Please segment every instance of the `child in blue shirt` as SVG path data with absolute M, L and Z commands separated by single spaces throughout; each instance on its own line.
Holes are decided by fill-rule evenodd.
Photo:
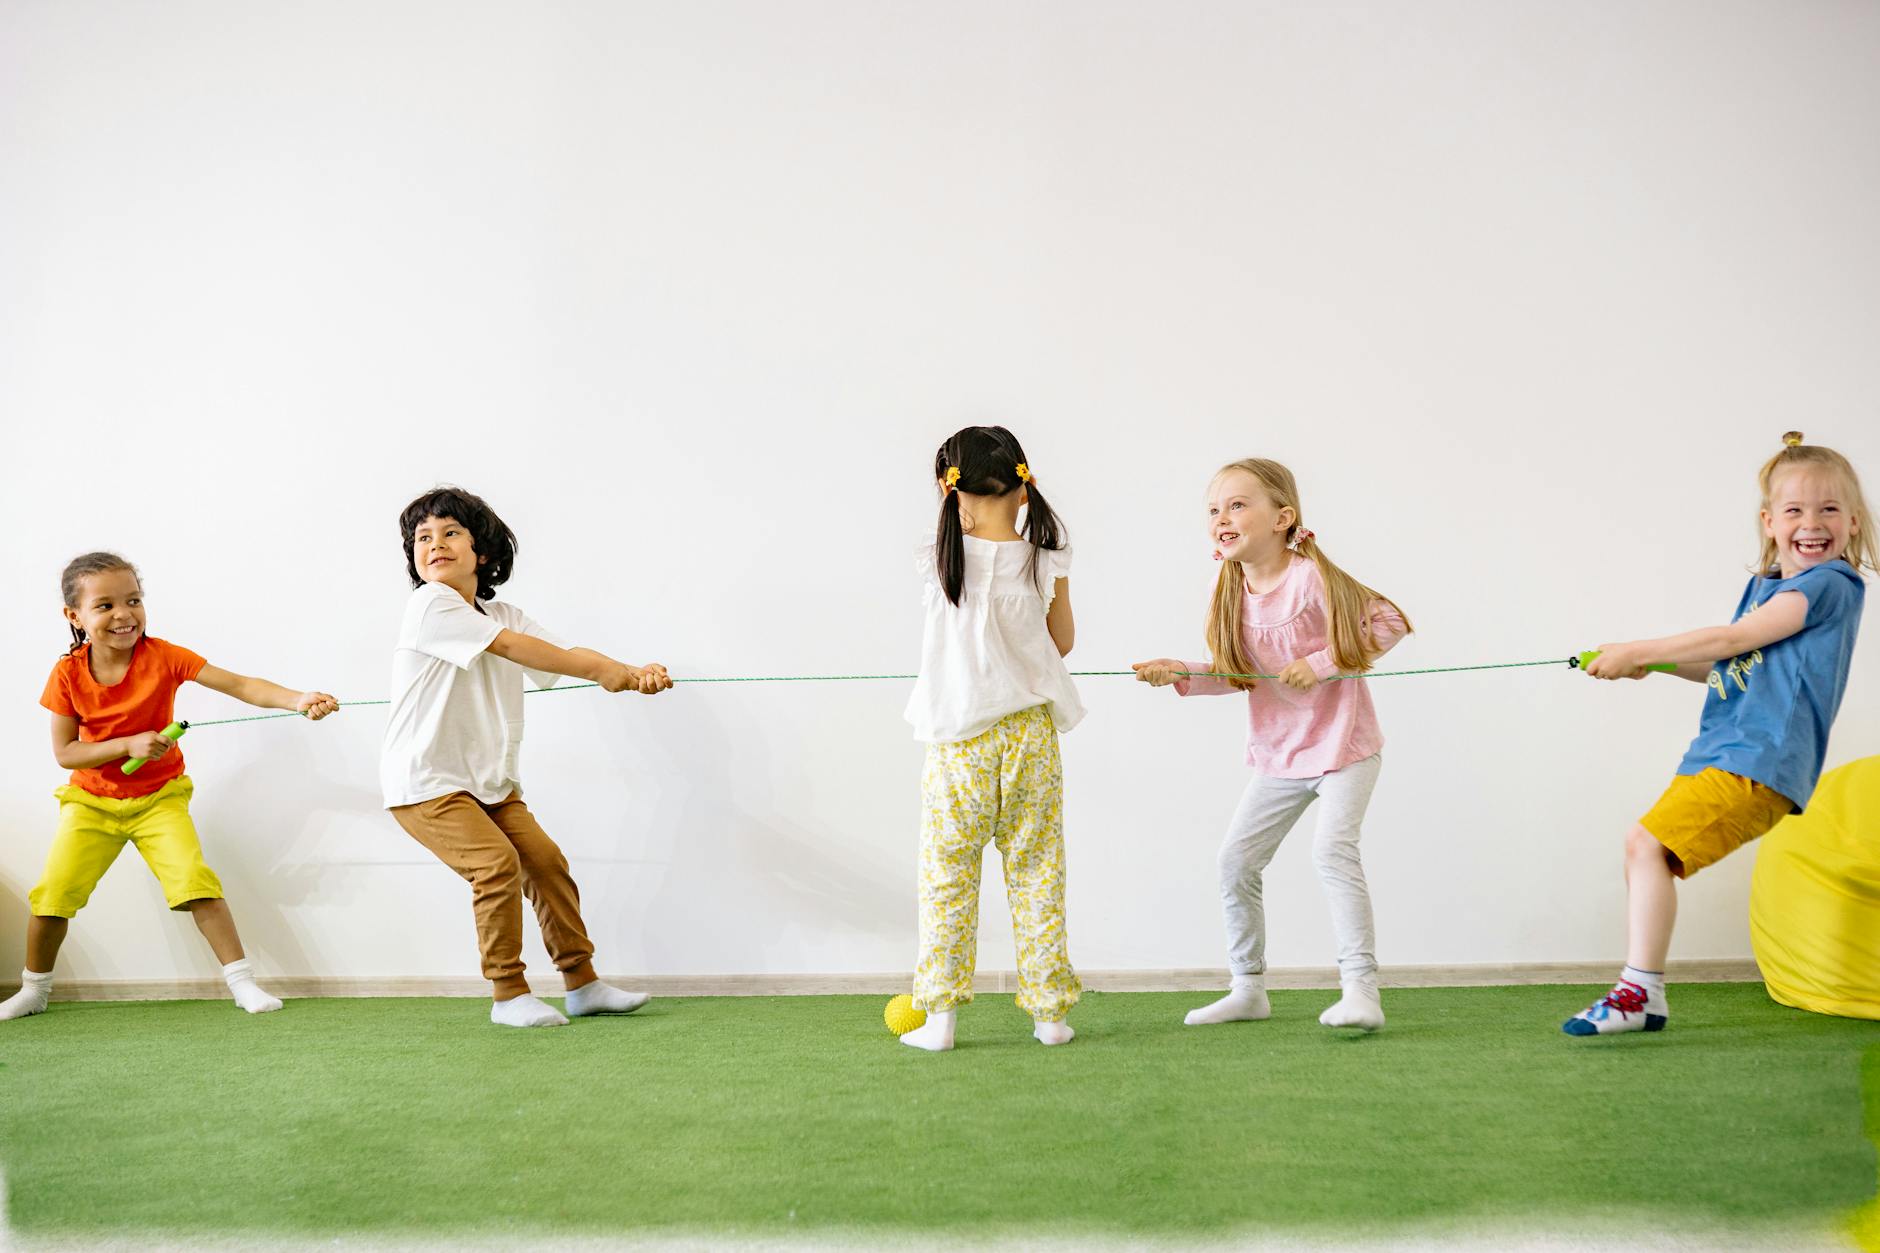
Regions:
M 1865 593 L 1860 569 L 1880 569 L 1859 482 L 1848 460 L 1826 447 L 1805 445 L 1800 432 L 1788 432 L 1782 449 L 1760 471 L 1763 543 L 1756 569 L 1728 626 L 1708 627 L 1661 639 L 1605 644 L 1586 670 L 1597 679 L 1643 678 L 1652 663 L 1672 663 L 1679 676 L 1709 686 L 1699 729 L 1670 787 L 1627 836 L 1628 962 L 1613 991 L 1562 1025 L 1575 1037 L 1662 1029 L 1668 1020 L 1663 970 L 1676 913 L 1676 882 L 1766 833 L 1786 814 L 1803 810 L 1822 770 L 1828 734 L 1845 688 Z

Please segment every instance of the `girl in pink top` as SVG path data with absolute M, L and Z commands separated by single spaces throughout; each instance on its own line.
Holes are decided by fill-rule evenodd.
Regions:
M 1286 834 L 1315 799 L 1323 799 L 1313 858 L 1331 905 L 1340 967 L 1342 998 L 1319 1017 L 1322 1025 L 1376 1030 L 1385 1023 L 1377 985 L 1373 916 L 1359 853 L 1360 827 L 1380 766 L 1381 737 L 1368 689 L 1362 681 L 1332 677 L 1361 674 L 1412 629 L 1397 605 L 1353 579 L 1326 557 L 1302 522 L 1298 492 L 1291 472 L 1274 460 L 1248 459 L 1226 465 L 1209 485 L 1208 526 L 1222 565 L 1208 620 L 1209 663 L 1164 658 L 1134 665 L 1140 680 L 1188 695 L 1246 691 L 1249 709 L 1247 762 L 1255 771 L 1232 820 L 1219 859 L 1232 982 L 1226 997 L 1186 1015 L 1189 1026 L 1269 1018 L 1261 874 Z M 1231 677 L 1256 674 L 1275 674 L 1278 682 Z

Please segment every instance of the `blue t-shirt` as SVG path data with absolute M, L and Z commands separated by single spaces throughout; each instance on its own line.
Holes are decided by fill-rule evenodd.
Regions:
M 1864 599 L 1864 585 L 1858 573 L 1844 560 L 1836 559 L 1786 579 L 1756 576 L 1748 583 L 1732 622 L 1782 592 L 1799 592 L 1807 598 L 1807 612 L 1802 630 L 1773 644 L 1714 664 L 1698 733 L 1677 771 L 1690 776 L 1710 766 L 1751 779 L 1787 797 L 1800 812 L 1812 794 L 1823 765 L 1829 731 L 1844 693 Z

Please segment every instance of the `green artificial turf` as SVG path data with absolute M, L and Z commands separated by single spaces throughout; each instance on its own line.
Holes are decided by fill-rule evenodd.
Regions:
M 23 1234 L 272 1232 L 302 1236 L 512 1231 L 977 1234 L 1018 1231 L 1208 1236 L 1250 1226 L 1310 1232 L 1449 1222 L 1551 1222 L 1643 1211 L 1666 1223 L 1830 1226 L 1875 1193 L 1875 1147 L 1863 1132 L 1862 1051 L 1880 1044 L 1880 1024 L 1821 1017 L 1772 1005 L 1757 985 L 1679 985 L 1670 1031 L 1598 1041 L 1563 1037 L 1557 1023 L 1599 990 L 1537 987 L 1387 991 L 1388 1029 L 1371 1037 L 1325 1030 L 1314 1019 L 1329 993 L 1277 992 L 1269 1022 L 1186 1029 L 1180 1015 L 1204 994 L 1090 994 L 1072 1016 L 1079 1039 L 1062 1049 L 1038 1046 L 1008 996 L 986 996 L 961 1014 L 957 1051 L 936 1056 L 899 1046 L 880 1023 L 881 997 L 660 999 L 636 1016 L 527 1032 L 488 1025 L 484 1002 L 456 999 L 302 1000 L 253 1019 L 220 1002 L 57 1004 L 37 1018 L 0 1025 L 0 1151 L 13 1227 Z

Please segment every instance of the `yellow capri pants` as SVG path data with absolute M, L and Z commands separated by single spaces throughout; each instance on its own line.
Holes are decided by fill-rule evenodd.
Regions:
M 69 784 L 54 792 L 61 803 L 58 826 L 41 882 L 29 894 L 29 908 L 33 915 L 71 918 L 82 908 L 127 841 L 134 844 L 163 889 L 169 908 L 178 910 L 193 900 L 222 898 L 222 884 L 206 864 L 187 804 L 194 786 L 187 776 L 175 779 L 150 796 L 122 799 L 95 796 Z
M 919 890 L 920 952 L 914 983 L 913 1003 L 929 1011 L 947 1011 L 971 1000 L 976 961 L 981 865 L 987 842 L 1000 851 L 1015 935 L 1020 988 L 1016 1003 L 1037 1020 L 1058 1021 L 1078 1001 L 1082 988 L 1068 957 L 1065 921 L 1065 854 L 1062 826 L 1062 772 L 1058 736 L 1046 706 L 1013 713 L 969 741 L 929 745 L 924 768 Z

